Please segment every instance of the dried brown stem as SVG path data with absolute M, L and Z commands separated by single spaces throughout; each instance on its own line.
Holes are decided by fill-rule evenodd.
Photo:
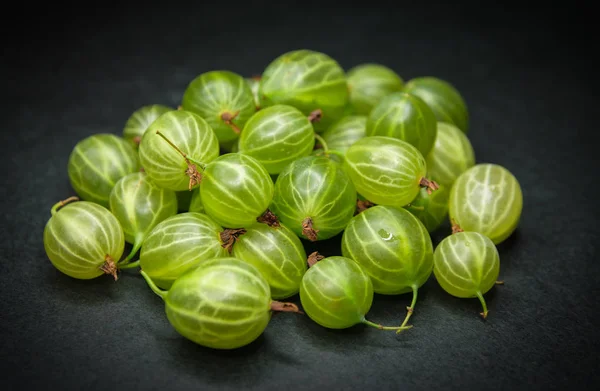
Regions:
M 504 281 L 499 280 L 494 283 L 497 285 L 504 285 Z
M 240 134 L 241 131 L 239 127 L 232 122 L 239 114 L 239 111 L 235 112 L 237 113 L 232 114 L 228 112 L 222 113 L 221 118 L 227 126 L 228 125 L 236 134 Z
M 423 176 L 420 180 L 419 185 L 427 188 L 427 192 L 428 194 L 432 194 L 432 192 L 438 189 L 439 189 L 439 185 L 434 181 L 428 179 L 424 177 Z
M 322 110 L 320 109 L 316 109 L 309 114 L 308 118 L 311 123 L 319 122 L 321 120 L 322 116 Z
M 375 204 L 370 201 L 366 200 L 362 200 L 358 199 L 357 202 L 355 214 L 356 215 L 371 207 L 375 205 Z
M 240 236 L 247 232 L 243 227 L 238 229 L 226 229 L 220 233 L 220 238 L 222 242 L 222 247 L 226 249 L 230 254 L 233 246 Z
M 158 130 L 155 132 L 160 136 L 169 144 L 183 157 L 186 162 L 187 166 L 188 166 L 185 172 L 186 175 L 190 178 L 189 183 L 189 190 L 191 191 L 193 187 L 200 183 L 202 179 L 202 176 L 199 171 L 196 165 L 191 162 L 186 153 L 182 151 L 170 140 L 163 134 Z
M 302 221 L 302 234 L 307 237 L 310 241 L 317 241 L 317 233 L 320 231 L 314 229 L 312 220 L 309 216 Z
M 455 234 L 460 232 L 464 232 L 462 228 L 455 222 L 452 219 L 452 225 L 451 230 L 452 228 L 452 234 Z
M 178 112 L 179 111 L 183 110 L 183 108 L 180 104 L 177 108 Z
M 260 81 L 262 77 L 261 75 L 255 75 L 251 76 L 251 78 L 252 79 L 256 81 Z
M 299 309 L 296 304 L 291 303 L 287 302 L 272 301 L 271 304 L 271 309 L 272 311 L 283 312 L 293 312 L 303 314 L 303 312 L 299 310 Z
M 280 227 L 280 225 L 279 221 L 277 217 L 273 212 L 268 209 L 262 214 L 262 215 L 257 218 L 257 221 L 261 223 L 265 223 L 271 227 Z
M 131 140 L 135 143 L 133 144 L 139 145 L 141 143 L 142 137 L 140 136 L 136 136 Z
M 118 278 L 117 273 L 117 269 L 118 271 L 116 264 L 110 255 L 106 254 L 104 263 L 100 266 L 100 270 L 101 270 L 105 273 L 113 276 L 113 277 L 116 282 Z
M 309 267 L 311 267 L 319 261 L 325 258 L 323 255 L 322 255 L 317 251 L 315 251 L 308 256 L 307 261 Z

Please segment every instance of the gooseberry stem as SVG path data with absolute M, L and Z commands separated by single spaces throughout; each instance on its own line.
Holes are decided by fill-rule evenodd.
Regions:
M 438 190 L 439 186 L 435 181 L 422 177 L 419 182 L 419 185 L 426 188 L 429 195 L 431 195 L 433 191 Z
M 144 238 L 141 236 L 142 237 L 137 237 L 134 242 L 133 246 L 130 252 L 127 256 L 126 258 L 119 262 L 118 263 L 119 268 L 123 268 L 125 266 L 129 265 L 130 263 L 129 261 L 136 255 L 142 244 Z
M 196 166 L 200 166 L 203 171 L 206 167 L 206 164 L 205 164 L 187 156 L 187 154 L 182 151 L 170 140 L 163 134 L 158 130 L 155 132 L 160 136 L 178 152 L 185 160 L 188 167 L 184 173 L 190 177 L 189 186 L 190 192 L 194 186 L 200 183 L 202 177 Z
M 147 283 L 153 292 L 164 300 L 166 295 L 168 294 L 168 291 L 162 290 L 156 286 L 156 285 L 146 273 L 142 270 L 140 270 L 140 273 Z
M 130 269 L 139 266 L 140 262 L 138 259 L 137 261 L 121 264 L 118 265 L 119 269 Z
M 480 301 L 482 305 L 483 310 L 484 311 L 479 314 L 484 318 L 482 319 L 486 319 L 488 314 L 488 310 L 487 307 L 486 302 L 481 291 L 477 291 L 476 294 Z
M 406 326 L 408 322 L 414 311 L 418 295 L 418 286 L 414 285 L 410 288 L 412 288 L 413 298 L 412 296 L 412 301 L 410 306 L 405 309 L 407 309 L 407 313 L 405 318 L 403 322 L 400 327 L 402 327 Z M 401 329 L 397 331 L 398 334 L 403 330 Z
M 308 115 L 309 122 L 314 123 L 320 121 L 322 117 L 322 111 L 321 109 L 317 109 L 313 111 Z
M 114 261 L 111 256 L 107 254 L 105 257 L 105 262 L 100 266 L 100 270 L 102 270 L 105 274 L 112 275 L 115 281 L 117 281 L 118 277 L 117 272 L 118 270 L 116 265 Z
M 412 328 L 412 326 L 402 326 L 398 327 L 394 326 L 384 326 L 380 324 L 377 324 L 373 322 L 369 321 L 364 318 L 360 322 L 364 324 L 381 330 L 398 330 L 398 331 Z
M 236 134 L 240 134 L 241 130 L 239 127 L 232 122 L 239 114 L 239 111 L 235 112 L 237 113 L 232 114 L 228 112 L 225 112 L 221 114 L 221 118 L 227 126 L 228 125 Z
M 323 138 L 323 137 L 316 133 L 315 132 L 314 136 L 318 143 L 320 143 L 325 154 L 327 157 L 327 155 L 329 151 L 327 143 Z
M 193 163 L 199 166 L 200 166 L 203 170 L 206 166 L 207 165 L 194 159 L 182 151 L 170 140 L 162 133 L 158 130 L 155 132 L 161 137 L 168 143 L 185 159 L 187 164 Z
M 283 312 L 293 312 L 303 314 L 296 305 L 292 303 L 286 302 L 272 301 L 270 307 L 272 311 Z
M 70 202 L 79 200 L 79 198 L 75 196 L 73 196 L 63 200 L 62 200 L 55 204 L 51 209 L 51 215 L 55 215 L 57 213 L 58 209 Z

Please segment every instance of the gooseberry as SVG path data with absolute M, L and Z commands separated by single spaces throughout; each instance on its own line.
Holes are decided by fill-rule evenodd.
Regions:
M 373 108 L 368 117 L 366 127 L 366 136 L 384 136 L 393 137 L 407 142 L 417 148 L 422 155 L 426 156 L 433 146 L 437 132 L 437 125 L 435 116 L 433 112 L 423 100 L 417 96 L 402 92 L 396 92 L 385 97 Z
M 110 210 L 119 222 L 124 232 L 125 241 L 133 245 L 129 255 L 122 261 L 123 265 L 129 262 L 138 251 L 146 237 L 158 223 L 177 213 L 177 198 L 174 191 L 158 187 L 144 172 L 137 172 L 126 175 L 118 181 L 111 192 L 109 200 Z
M 50 261 L 55 268 L 64 274 L 73 278 L 87 280 L 99 277 L 104 274 L 112 275 L 117 280 L 118 263 L 124 251 L 124 236 L 123 229 L 114 215 L 106 208 L 96 203 L 85 201 L 79 201 L 78 197 L 70 197 L 65 200 L 58 202 L 52 207 L 50 219 L 46 223 L 43 235 L 43 240 L 45 251 Z
M 447 81 L 436 77 L 416 77 L 408 81 L 403 87 L 403 91 L 420 97 L 433 111 L 438 121 L 448 122 L 454 124 L 464 132 L 467 133 L 469 128 L 469 113 L 464 99 L 456 87 Z
M 497 164 L 483 163 L 474 166 L 462 173 L 456 180 L 451 189 L 449 199 L 449 216 L 455 231 L 474 231 L 488 236 L 496 245 L 502 242 L 512 234 L 519 224 L 523 206 L 523 194 L 517 178 L 506 168 Z
M 385 97 L 393 93 L 401 90 L 404 84 L 403 79 L 393 70 L 383 65 L 374 63 L 366 63 L 355 66 L 347 72 L 347 82 L 349 90 L 349 99 L 355 114 L 368 115 L 373 108 Z
M 412 292 L 413 298 L 402 326 L 406 325 L 415 308 L 418 290 L 430 277 L 433 267 L 433 247 L 432 240 L 427 230 L 418 218 L 405 209 L 391 206 L 376 205 L 356 214 L 348 224 L 342 236 L 341 247 L 342 255 L 352 259 L 362 266 L 365 271 L 371 278 L 375 294 L 394 295 Z
M 375 204 L 403 207 L 415 199 L 419 192 L 421 187 L 425 187 L 430 191 L 435 191 L 438 187 L 437 183 L 426 178 L 426 165 L 424 157 L 415 147 L 404 141 L 395 138 L 384 136 L 369 136 L 358 140 L 347 150 L 344 160 L 344 168 L 351 179 L 358 193 Z
M 490 238 L 477 232 L 457 232 L 443 239 L 436 248 L 434 254 L 434 266 L 433 273 L 438 283 L 447 293 L 460 298 L 478 298 L 482 306 L 481 316 L 485 319 L 489 313 L 483 295 L 489 291 L 497 282 L 500 266 L 500 260 L 498 250 Z
M 108 209 L 109 203 L 109 195 L 116 182 L 125 175 L 141 170 L 137 152 L 131 144 L 121 137 L 107 133 L 99 133 L 87 137 L 76 144 L 69 157 L 67 170 L 71 185 L 80 199 L 97 203 Z
M 206 120 L 215 133 L 219 143 L 225 143 L 237 139 L 241 130 L 244 126 L 246 121 L 255 113 L 256 109 L 253 93 L 245 78 L 234 72 L 223 70 L 216 70 L 200 74 L 190 82 L 185 91 L 182 100 L 182 108 L 197 114 Z
M 328 239 L 340 233 L 345 227 L 354 214 L 357 196 L 355 188 L 351 180 L 339 164 L 325 157 L 320 157 L 311 155 L 294 161 L 287 166 L 278 176 L 275 183 L 275 189 L 271 209 L 281 222 L 302 238 L 312 241 Z
M 273 311 L 300 312 L 295 304 L 273 301 L 268 283 L 259 270 L 249 263 L 233 257 L 206 260 L 201 266 L 189 271 L 177 279 L 168 291 L 160 290 L 142 268 L 141 273 L 152 290 L 164 300 L 167 319 L 174 329 L 185 338 L 199 345 L 215 349 L 235 349 L 249 344 L 255 340 L 263 333 L 270 321 Z
M 161 115 L 174 109 L 165 105 L 157 104 L 143 106 L 134 111 L 126 121 L 123 131 L 123 138 L 129 141 L 137 148 L 143 135 L 151 124 Z
M 323 117 L 313 125 L 318 133 L 323 131 L 336 121 L 343 116 L 348 102 L 348 91 L 345 72 L 338 62 L 326 54 L 311 50 L 301 49 L 284 53 L 272 61 L 263 72 L 260 80 L 259 93 L 263 108 L 278 104 L 284 104 L 296 107 L 306 115 L 309 115 L 319 109 Z

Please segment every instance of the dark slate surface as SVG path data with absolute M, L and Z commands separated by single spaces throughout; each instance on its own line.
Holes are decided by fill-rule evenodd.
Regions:
M 204 9 L 199 1 L 193 9 L 178 3 L 113 7 L 48 8 L 33 18 L 26 9 L 13 15 L 21 29 L 9 35 L 3 55 L 2 188 L 0 287 L 1 362 L 4 380 L 11 389 L 111 390 L 264 389 L 562 389 L 565 385 L 587 388 L 598 375 L 598 241 L 597 173 L 593 164 L 596 128 L 597 90 L 588 53 L 593 46 L 583 21 L 584 8 L 551 12 L 467 7 L 389 3 L 386 7 L 338 5 L 298 2 L 288 6 L 256 2 L 244 9 L 225 4 Z M 199 347 L 178 336 L 165 319 L 163 305 L 134 271 L 123 273 L 117 283 L 108 278 L 79 282 L 58 273 L 47 260 L 41 241 L 51 204 L 72 194 L 66 171 L 67 158 L 76 141 L 98 132 L 120 133 L 128 116 L 141 105 L 155 103 L 177 106 L 188 82 L 202 71 L 226 68 L 247 76 L 259 73 L 273 58 L 286 51 L 300 48 L 320 50 L 336 58 L 345 69 L 363 62 L 378 62 L 394 68 L 404 79 L 431 74 L 450 81 L 465 95 L 471 114 L 471 138 L 478 162 L 494 162 L 509 168 L 522 183 L 525 207 L 519 230 L 501 246 L 501 278 L 506 282 L 486 295 L 491 312 L 487 322 L 478 318 L 479 301 L 454 299 L 443 292 L 432 278 L 421 290 L 411 330 L 400 336 L 358 326 L 344 331 L 325 330 L 301 316 L 278 314 L 257 342 L 233 352 L 218 352 Z M 403 316 L 411 295 L 376 298 L 369 316 L 374 321 L 395 325 Z M 340 254 L 339 238 L 306 246 L 328 255 Z M 448 233 L 447 226 L 433 238 L 435 244 Z

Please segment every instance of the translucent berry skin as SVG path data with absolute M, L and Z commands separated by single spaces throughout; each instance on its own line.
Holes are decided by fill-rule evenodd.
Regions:
M 189 207 L 187 212 L 191 212 L 204 213 L 204 206 L 203 206 L 199 190 L 199 186 L 192 191 L 192 193 Z
M 350 69 L 347 74 L 347 81 L 350 93 L 349 99 L 355 114 L 368 115 L 373 108 L 384 98 L 392 93 L 401 91 L 404 85 L 403 79 L 393 70 L 383 65 L 372 63 L 361 64 Z
M 122 226 L 125 236 L 125 241 L 132 244 L 141 240 L 159 223 L 165 219 L 177 213 L 177 198 L 174 191 L 158 187 L 143 171 L 129 174 L 118 181 L 110 194 L 110 210 Z
M 190 177 L 186 174 L 188 166 L 183 156 L 155 131 L 158 130 L 185 154 L 191 158 L 206 164 L 217 158 L 220 152 L 217 137 L 206 121 L 196 114 L 187 111 L 175 110 L 162 115 L 150 125 L 149 129 L 144 135 L 140 144 L 139 155 L 141 163 L 145 171 L 153 182 L 160 187 L 176 191 L 189 190 Z
M 43 240 L 46 253 L 53 266 L 64 274 L 76 279 L 89 280 L 105 274 L 100 268 L 106 261 L 108 255 L 116 264 L 120 259 L 124 250 L 124 234 L 119 222 L 107 208 L 92 202 L 84 201 L 79 201 L 63 206 L 49 219 L 44 229 Z
M 254 78 L 245 78 L 245 79 L 249 86 L 252 92 L 254 98 L 254 102 L 257 109 L 261 109 L 261 104 L 260 97 L 259 93 L 260 79 Z
M 523 206 L 523 197 L 520 185 L 515 176 L 508 170 L 500 165 L 487 163 L 475 165 L 461 174 L 454 183 L 450 192 L 449 203 L 449 217 L 451 222 L 459 227 L 464 231 L 474 231 L 485 235 L 491 239 L 496 245 L 502 242 L 512 234 L 519 224 Z
M 374 296 L 373 285 L 369 276 L 358 263 L 346 257 L 338 256 L 330 256 L 319 261 L 309 268 L 303 278 L 300 287 L 300 297 L 302 309 L 316 323 L 324 327 L 334 329 L 345 329 L 360 323 L 365 319 L 365 315 L 371 308 Z
M 468 133 L 469 127 L 469 112 L 465 100 L 458 90 L 451 84 L 447 81 L 434 77 L 418 77 L 410 80 L 404 86 L 403 91 L 418 96 L 425 101 L 435 114 L 437 120 L 454 124 L 465 133 Z
M 346 152 L 343 167 L 350 177 L 358 192 L 368 200 L 376 204 L 402 207 L 414 200 L 421 188 L 420 182 L 426 175 L 426 165 L 424 157 L 415 147 L 404 141 L 395 138 L 382 136 L 369 136 L 356 141 Z
M 350 115 L 342 118 L 336 122 L 322 134 L 322 137 L 325 141 L 329 149 L 338 151 L 344 154 L 350 146 L 360 139 L 364 138 L 366 135 L 366 127 L 367 117 L 360 115 Z
M 439 186 L 439 188 L 429 194 L 426 188 L 422 188 L 416 198 L 408 205 L 403 207 L 417 217 L 424 225 L 428 232 L 432 233 L 437 230 L 448 216 L 448 211 L 449 189 L 444 186 Z
M 307 268 L 307 256 L 302 243 L 296 234 L 282 224 L 278 226 L 270 226 L 266 224 L 257 222 L 251 226 L 237 239 L 232 248 L 232 255 L 245 261 L 256 267 L 268 281 L 271 291 L 271 297 L 276 300 L 288 298 L 298 293 L 301 280 Z
M 169 289 L 175 280 L 186 272 L 196 267 L 202 262 L 214 258 L 228 257 L 228 252 L 222 245 L 220 234 L 224 229 L 205 214 L 187 212 L 172 216 L 157 224 L 144 240 L 139 257 L 141 269 L 153 280 L 156 285 L 164 289 Z
M 485 294 L 494 286 L 499 276 L 500 262 L 498 250 L 492 241 L 486 236 L 476 232 L 458 232 L 443 239 L 436 248 L 434 254 L 434 266 L 433 273 L 440 286 L 451 295 L 461 298 L 476 298 L 478 293 Z
M 197 114 L 206 120 L 217 136 L 219 143 L 224 143 L 237 139 L 239 135 L 221 116 L 225 113 L 232 115 L 238 114 L 230 121 L 241 130 L 249 118 L 255 113 L 256 109 L 253 93 L 245 78 L 234 72 L 222 70 L 216 70 L 203 73 L 199 75 L 190 82 L 184 93 L 181 105 L 183 109 Z
M 199 190 L 202 203 L 205 213 L 225 228 L 245 228 L 251 225 L 265 212 L 272 200 L 274 191 L 274 184 L 268 172 L 260 162 L 251 156 L 238 153 L 229 153 L 220 156 L 207 166 L 204 171 Z
M 385 97 L 377 104 L 370 113 L 367 120 L 366 131 L 366 136 L 384 136 L 393 137 L 405 141 L 414 146 L 425 156 L 429 153 L 434 144 L 437 132 L 437 124 L 435 116 L 433 112 L 423 100 L 417 96 L 402 92 L 396 92 Z
M 123 131 L 123 138 L 127 140 L 136 148 L 138 148 L 140 140 L 148 128 L 160 115 L 173 110 L 171 107 L 154 103 L 153 105 L 146 105 L 141 107 L 134 111 L 126 121 Z
M 342 238 L 342 255 L 352 259 L 360 265 L 371 278 L 375 293 L 389 295 L 411 292 L 413 286 L 420 287 L 425 283 L 431 274 L 433 267 L 433 247 L 430 235 L 418 218 L 403 208 L 377 205 L 367 209 L 353 217 L 344 231 Z
M 356 203 L 356 190 L 349 177 L 342 169 L 340 165 L 330 159 L 313 155 L 296 160 L 289 165 L 278 175 L 275 185 L 274 197 L 270 208 L 280 221 L 302 238 L 309 239 L 303 232 L 303 221 L 307 218 L 312 219 L 312 227 L 316 232 L 317 241 L 330 238 L 340 233 L 354 214 Z
M 437 136 L 433 147 L 426 157 L 427 169 L 427 176 L 441 185 L 451 187 L 458 176 L 476 164 L 474 150 L 467 135 L 454 125 L 443 122 L 437 122 Z
M 203 265 L 183 275 L 173 283 L 165 298 L 165 309 L 168 320 L 175 330 L 184 337 L 200 345 L 215 349 L 234 349 L 250 344 L 263 333 L 271 318 L 271 293 L 267 282 L 256 267 L 237 258 L 228 257 L 208 260 Z
M 262 75 L 259 88 L 259 93 L 263 107 L 267 107 L 276 104 L 285 104 L 296 107 L 306 115 L 317 109 L 322 109 L 322 118 L 314 124 L 316 132 L 321 132 L 325 130 L 333 123 L 343 116 L 349 99 L 345 73 L 339 63 L 326 54 L 310 50 L 301 49 L 288 52 L 281 55 L 275 59 L 267 66 Z
M 311 154 L 315 143 L 313 127 L 307 116 L 294 107 L 287 105 L 275 105 L 256 112 L 247 122 L 240 136 L 238 147 L 238 152 L 256 158 L 267 170 L 271 174 L 277 174 L 292 161 Z
M 137 152 L 131 144 L 121 137 L 106 132 L 89 136 L 76 144 L 69 157 L 67 169 L 70 183 L 74 190 L 81 200 L 93 202 L 108 208 L 110 192 L 118 180 L 127 174 L 139 171 L 141 167 Z

